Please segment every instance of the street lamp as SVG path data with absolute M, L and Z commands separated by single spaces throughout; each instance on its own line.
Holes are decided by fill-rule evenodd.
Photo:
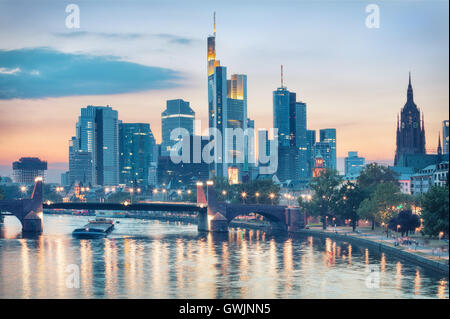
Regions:
M 241 194 L 242 200 L 243 198 L 243 202 L 245 205 L 245 199 L 247 195 L 246 192 L 242 192 Z
M 260 194 L 261 193 L 257 192 L 255 194 L 257 204 L 258 202 L 258 201 Z
M 272 205 L 275 203 L 273 202 L 275 197 L 275 194 L 274 193 L 270 193 L 269 196 L 269 197 L 271 200 Z

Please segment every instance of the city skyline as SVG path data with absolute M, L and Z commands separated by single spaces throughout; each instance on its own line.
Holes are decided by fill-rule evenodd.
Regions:
M 262 23 L 254 19 L 270 9 L 270 4 L 264 3 L 255 14 L 242 21 L 230 15 L 230 9 L 215 5 L 218 14 L 217 31 L 221 61 L 230 68 L 229 73 L 243 73 L 248 75 L 248 116 L 255 120 L 256 129 L 272 127 L 272 91 L 279 85 L 279 64 L 285 64 L 285 79 L 288 89 L 296 92 L 299 99 L 308 102 L 308 128 L 318 130 L 324 127 L 336 127 L 339 141 L 336 156 L 342 160 L 349 151 L 356 150 L 370 162 L 374 160 L 392 162 L 395 149 L 396 114 L 404 102 L 408 71 L 412 71 L 415 97 L 425 115 L 427 151 L 435 151 L 443 120 L 448 118 L 448 63 L 444 58 L 431 61 L 422 56 L 402 60 L 394 53 L 383 65 L 378 71 L 366 63 L 373 57 L 374 52 L 367 52 L 367 57 L 348 65 L 353 53 L 341 57 L 349 73 L 340 73 L 338 63 L 331 63 L 336 53 L 303 56 L 297 60 L 285 55 L 297 45 L 278 48 L 279 57 L 268 56 L 267 45 L 257 40 L 255 28 Z M 204 71 L 205 41 L 212 30 L 212 9 L 203 16 L 206 6 L 192 28 L 194 36 L 190 39 L 188 35 L 176 37 L 158 33 L 160 37 L 129 33 L 100 33 L 101 27 L 89 20 L 98 9 L 95 5 L 88 10 L 83 9 L 88 4 L 81 2 L 81 14 L 87 20 L 78 31 L 64 29 L 64 23 L 57 27 L 53 17 L 47 26 L 37 28 L 44 39 L 30 41 L 30 37 L 24 37 L 18 42 L 3 33 L 0 50 L 12 50 L 27 47 L 48 46 L 61 55 L 82 54 L 96 54 L 101 58 L 106 52 L 99 52 L 91 41 L 93 37 L 107 45 L 105 50 L 124 61 L 141 65 L 170 69 L 178 76 L 164 75 L 173 82 L 174 88 L 155 85 L 148 90 L 133 93 L 107 94 L 11 99 L 0 99 L 0 131 L 2 150 L 0 165 L 7 166 L 22 156 L 35 156 L 51 163 L 67 163 L 67 139 L 71 137 L 76 113 L 87 105 L 110 105 L 119 112 L 120 119 L 126 122 L 141 122 L 150 123 L 157 142 L 161 142 L 161 130 L 159 114 L 164 110 L 166 100 L 180 98 L 189 101 L 205 128 L 207 121 L 207 104 L 206 75 Z M 426 39 L 433 27 L 427 25 L 425 30 L 408 35 L 404 43 L 390 43 L 394 48 L 376 47 L 383 40 L 390 40 L 405 33 L 407 26 L 412 31 L 419 31 L 409 19 L 400 26 L 392 20 L 399 12 L 397 8 L 385 3 L 380 4 L 382 27 L 378 30 L 367 29 L 364 24 L 365 13 L 362 4 L 359 13 L 345 5 L 338 8 L 332 2 L 328 7 L 336 9 L 336 13 L 353 18 L 332 30 L 339 32 L 348 31 L 349 24 L 359 22 L 361 27 L 351 34 L 359 39 L 357 52 L 377 49 L 381 54 L 405 45 L 414 57 L 413 48 L 427 39 L 431 46 L 420 53 L 448 56 L 448 47 L 442 44 L 448 41 L 448 33 L 438 26 L 439 32 Z M 120 53 L 121 45 L 148 42 L 157 42 L 168 41 L 166 59 L 138 44 L 136 47 L 140 53 L 148 52 L 155 64 L 137 55 Z M 449 4 L 437 2 L 429 5 L 419 4 L 407 8 L 406 12 L 416 19 L 418 7 L 425 6 L 430 15 L 415 21 L 418 26 L 427 22 L 426 18 L 433 18 L 439 23 L 448 24 L 448 14 L 440 12 L 439 8 Z M 22 72 L 7 65 L 0 65 L 0 77 L 13 76 Z M 292 5 L 316 16 L 320 14 L 310 2 Z M 246 53 L 246 39 L 257 45 L 253 62 Z M 46 120 L 52 121 L 52 125 L 39 127 L 39 134 L 31 133 L 39 123 Z M 375 42 L 365 49 L 359 36 L 366 36 Z M 193 57 L 196 62 L 188 66 L 182 63 L 182 55 Z M 386 36 L 383 26 L 392 28 L 394 35 Z M 0 51 L 0 64 L 8 60 L 4 58 L 7 51 Z M 324 49 L 324 41 L 308 48 Z M 252 6 L 244 5 L 238 16 L 249 10 Z M 249 34 L 236 32 L 239 27 L 247 29 Z M 117 13 L 114 7 L 106 11 L 113 16 Z M 300 34 L 308 39 L 305 44 L 315 44 L 308 36 Z M 45 8 L 48 15 L 57 14 L 49 8 Z M 331 17 L 321 6 L 323 17 Z M 61 106 L 65 107 L 64 112 L 53 112 Z M 266 59 L 268 65 L 261 67 L 261 59 Z M 389 12 L 383 20 L 383 7 Z M 23 32 L 22 26 L 11 33 Z M 162 27 L 170 26 L 171 17 Z M 61 43 L 48 44 L 58 38 Z M 307 62 L 313 62 L 313 66 L 304 67 Z M 67 47 L 69 38 L 74 48 Z M 272 32 L 281 30 L 274 25 Z M 30 114 L 19 119 L 19 114 Z M 85 47 L 74 49 L 82 43 Z M 388 73 L 389 77 L 383 78 L 383 73 Z M 131 22 L 130 31 L 136 26 Z M 62 21 L 66 14 L 61 11 Z M 362 112 L 353 112 L 354 107 Z M 310 70 L 321 65 L 321 69 Z

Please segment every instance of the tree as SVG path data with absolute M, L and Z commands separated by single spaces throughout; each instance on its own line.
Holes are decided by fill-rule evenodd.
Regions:
M 360 218 L 367 219 L 372 221 L 372 231 L 375 226 L 375 222 L 382 222 L 387 224 L 395 215 L 398 209 L 400 204 L 404 203 L 405 198 L 399 191 L 398 183 L 389 182 L 379 184 L 369 198 L 364 199 L 357 211 Z
M 372 163 L 365 166 L 361 172 L 357 180 L 357 183 L 362 190 L 366 193 L 366 196 L 370 196 L 376 189 L 379 184 L 388 183 L 393 183 L 398 185 L 398 179 L 397 181 L 398 174 L 387 167 L 376 163 Z
M 310 210 L 310 214 L 314 216 L 320 216 L 322 221 L 323 229 L 326 229 L 327 223 L 327 217 L 329 217 L 335 205 L 334 203 L 338 186 L 341 184 L 342 178 L 336 170 L 328 169 L 318 176 L 313 178 L 311 181 L 310 186 L 314 193 L 311 201 L 308 207 Z
M 429 191 L 423 195 L 422 200 L 422 208 L 421 217 L 423 218 L 424 234 L 431 236 L 437 236 L 441 231 L 448 237 L 449 229 L 449 186 L 444 187 L 434 186 L 429 189 Z
M 358 212 L 357 214 L 358 209 L 365 198 L 365 194 L 357 184 L 349 182 L 346 182 L 337 193 L 335 204 L 335 212 L 343 219 L 350 219 L 353 231 L 354 232 L 356 228 L 359 217 Z
M 130 201 L 130 197 L 131 197 L 130 193 L 121 191 L 118 191 L 113 193 L 104 201 L 111 203 L 121 203 L 127 200 Z
M 420 226 L 420 220 L 418 215 L 411 213 L 413 212 L 409 209 L 403 210 L 395 217 L 390 220 L 388 224 L 389 229 L 393 230 L 397 232 L 401 232 L 402 238 L 406 232 L 406 236 L 408 236 L 409 232 L 414 230 Z

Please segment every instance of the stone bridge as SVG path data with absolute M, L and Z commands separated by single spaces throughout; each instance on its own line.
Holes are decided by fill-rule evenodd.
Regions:
M 305 222 L 304 215 L 300 212 L 298 208 L 279 205 L 255 204 L 232 204 L 218 201 L 216 192 L 213 185 L 206 185 L 207 191 L 205 196 L 203 185 L 199 184 L 197 187 L 197 204 L 200 205 L 202 204 L 207 205 L 207 211 L 199 213 L 198 218 L 198 229 L 201 231 L 227 231 L 229 223 L 237 216 L 246 215 L 250 213 L 256 213 L 266 218 L 270 222 L 272 230 L 285 231 L 294 231 L 298 229 L 304 228 Z
M 304 215 L 297 208 L 278 205 L 252 204 L 232 204 L 218 201 L 216 193 L 212 184 L 207 183 L 206 187 L 207 191 L 205 197 L 204 187 L 202 183 L 197 184 L 197 203 L 163 202 L 141 203 L 132 204 L 108 203 L 59 203 L 43 204 L 42 185 L 42 181 L 36 181 L 31 199 L 11 200 L 0 201 L 0 212 L 5 212 L 18 218 L 22 225 L 23 232 L 28 232 L 39 233 L 43 231 L 43 208 L 52 209 L 110 210 L 135 211 L 159 211 L 193 213 L 197 214 L 199 231 L 224 232 L 228 230 L 228 225 L 235 217 L 252 213 L 256 213 L 263 216 L 270 221 L 272 229 L 282 231 L 294 231 L 305 227 Z
M 31 199 L 11 200 L 0 200 L 0 212 L 4 212 L 7 214 L 16 216 L 22 224 L 22 231 L 25 233 L 41 233 L 43 230 L 43 206 L 42 181 L 38 179 L 35 183 Z

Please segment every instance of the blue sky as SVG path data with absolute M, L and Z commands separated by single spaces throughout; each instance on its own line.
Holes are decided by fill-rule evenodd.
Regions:
M 311 130 L 335 126 L 338 131 L 338 156 L 343 157 L 349 151 L 357 150 L 369 160 L 392 160 L 395 147 L 395 117 L 405 103 L 408 72 L 412 72 L 416 104 L 424 111 L 428 149 L 435 149 L 442 120 L 448 119 L 448 38 L 448 1 L 442 1 L 229 1 L 34 1 L 0 1 L 0 71 L 0 84 L 10 90 L 15 89 L 22 94 L 19 99 L 0 99 L 0 148 L 6 148 L 9 143 L 31 140 L 22 144 L 28 148 L 3 151 L 0 164 L 5 165 L 23 155 L 41 156 L 51 162 L 67 162 L 67 141 L 73 133 L 79 109 L 87 104 L 110 105 L 117 109 L 122 120 L 150 122 L 157 139 L 160 135 L 160 115 L 167 99 L 180 98 L 190 101 L 198 119 L 206 122 L 207 109 L 206 56 L 206 37 L 212 33 L 212 12 L 217 11 L 217 56 L 230 73 L 245 73 L 248 78 L 248 110 L 257 127 L 272 127 L 272 92 L 280 83 L 280 64 L 284 65 L 286 86 L 308 105 L 308 125 Z M 367 29 L 365 6 L 374 2 L 380 7 L 380 29 Z M 80 29 L 67 29 L 65 6 L 75 2 L 80 8 Z M 4 50 L 10 51 L 17 61 L 20 52 L 29 54 L 27 62 L 20 70 L 25 73 L 7 74 L 16 68 L 6 59 Z M 30 137 L 36 118 L 45 120 L 46 113 L 56 124 Z M 31 73 L 33 68 L 49 72 L 49 78 L 38 83 Z M 42 140 L 51 141 L 51 150 L 42 151 Z M 95 82 L 83 90 L 84 78 Z M 70 80 L 61 84 L 65 74 Z M 67 65 L 67 71 L 60 67 L 62 63 Z

